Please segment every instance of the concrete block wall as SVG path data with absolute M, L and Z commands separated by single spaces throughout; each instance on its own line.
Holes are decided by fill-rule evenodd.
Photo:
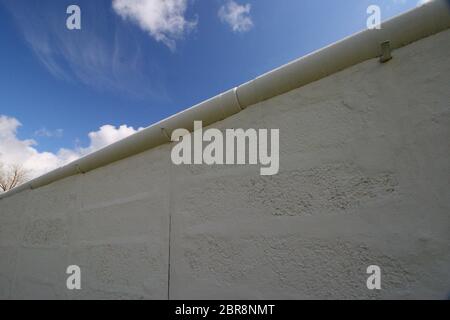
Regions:
M 170 159 L 171 145 L 165 145 L 82 175 L 75 176 L 32 191 L 26 191 L 0 201 L 0 298 L 85 299 L 324 299 L 421 298 L 446 299 L 450 293 L 450 31 L 445 31 L 394 52 L 394 59 L 385 64 L 371 60 L 306 86 L 258 104 L 213 126 L 222 130 L 229 128 L 280 128 L 280 174 L 273 176 L 259 176 L 259 166 L 173 166 Z M 366 268 L 374 263 L 382 269 L 382 291 L 369 291 L 366 287 Z M 66 290 L 66 268 L 74 263 L 82 269 L 82 291 Z

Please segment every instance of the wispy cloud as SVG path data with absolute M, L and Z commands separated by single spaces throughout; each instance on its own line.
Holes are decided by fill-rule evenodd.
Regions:
M 50 130 L 44 127 L 40 129 L 36 131 L 35 131 L 34 135 L 37 137 L 56 138 L 61 138 L 63 135 L 63 129 Z
M 250 14 L 251 8 L 250 4 L 241 5 L 232 0 L 230 0 L 219 9 L 219 17 L 221 21 L 227 24 L 231 27 L 234 32 L 245 32 L 250 30 L 254 25 L 252 18 Z
M 37 142 L 33 139 L 20 139 L 17 135 L 18 130 L 21 126 L 19 120 L 13 117 L 9 117 L 4 115 L 0 115 L 0 163 L 5 164 L 21 165 L 30 172 L 31 177 L 36 177 L 88 154 L 93 152 L 142 130 L 142 128 L 136 129 L 130 126 L 124 125 L 117 127 L 110 125 L 104 125 L 97 130 L 88 134 L 89 140 L 89 145 L 85 147 L 79 146 L 73 149 L 61 148 L 57 153 L 47 152 L 39 152 L 36 148 Z
M 143 98 L 149 96 L 162 99 L 166 98 L 161 78 L 162 71 L 150 56 L 143 56 L 140 43 L 136 39 L 118 28 L 114 22 L 113 17 L 107 15 L 107 10 L 98 6 L 103 3 L 94 1 L 84 3 L 82 7 L 82 30 L 68 30 L 65 23 L 66 11 L 63 3 L 56 3 L 50 0 L 32 1 L 18 0 L 12 1 L 0 0 L 3 5 L 12 13 L 23 36 L 38 59 L 54 77 L 68 81 L 79 82 L 102 91 L 117 92 Z
M 188 0 L 113 0 L 113 8 L 117 14 L 124 19 L 128 19 L 136 23 L 154 39 L 163 43 L 168 46 L 171 50 L 175 50 L 176 46 L 176 40 L 182 38 L 184 34 L 192 30 L 197 24 L 196 20 L 188 20 L 185 16 L 188 4 Z

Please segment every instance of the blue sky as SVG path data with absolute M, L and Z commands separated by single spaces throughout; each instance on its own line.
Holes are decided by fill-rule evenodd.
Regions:
M 141 0 L 145 5 L 138 6 L 134 0 L 0 0 L 0 117 L 0 162 L 25 161 L 29 166 L 42 161 L 36 170 L 41 173 L 76 157 L 85 154 L 215 95 L 281 65 L 365 28 L 367 16 L 366 8 L 373 3 L 380 6 L 383 20 L 415 7 L 419 0 L 235 0 L 166 0 L 166 7 L 161 0 Z M 66 7 L 76 3 L 81 9 L 81 30 L 67 30 L 66 25 Z

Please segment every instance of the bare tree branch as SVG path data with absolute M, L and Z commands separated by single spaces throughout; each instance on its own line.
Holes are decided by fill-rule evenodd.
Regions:
M 20 165 L 4 165 L 0 163 L 0 191 L 5 192 L 10 190 L 22 184 L 27 181 L 29 176 L 29 172 Z

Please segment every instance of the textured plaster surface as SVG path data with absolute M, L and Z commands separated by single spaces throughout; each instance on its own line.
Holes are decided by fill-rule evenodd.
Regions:
M 311 299 L 447 298 L 450 291 L 450 33 L 446 31 L 393 52 L 395 58 L 386 64 L 371 60 L 324 79 L 251 107 L 213 126 L 222 130 L 229 128 L 280 128 L 280 174 L 273 176 L 259 176 L 259 166 L 173 166 L 170 161 L 171 145 L 162 146 L 85 174 L 71 177 L 36 190 L 24 192 L 0 201 L 0 298 L 87 299 Z M 80 265 L 82 272 L 82 291 L 68 291 L 65 286 L 67 265 Z M 382 269 L 382 291 L 369 291 L 366 287 L 366 268 L 374 263 Z

